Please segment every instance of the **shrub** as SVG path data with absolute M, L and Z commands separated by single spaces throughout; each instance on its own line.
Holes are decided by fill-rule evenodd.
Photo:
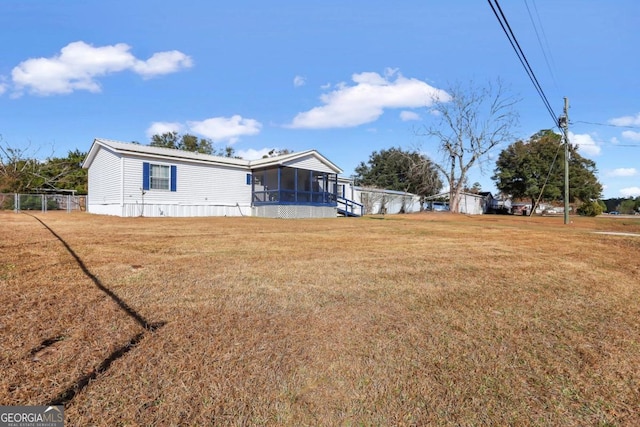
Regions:
M 582 204 L 577 210 L 578 214 L 582 216 L 589 216 L 593 217 L 599 215 L 603 213 L 603 209 L 601 205 L 598 201 L 590 201 Z

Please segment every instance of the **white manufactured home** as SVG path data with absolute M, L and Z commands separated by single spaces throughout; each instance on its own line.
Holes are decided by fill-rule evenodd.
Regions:
M 338 207 L 340 212 L 343 209 L 347 210 L 347 205 L 351 205 L 352 211 L 361 215 L 368 214 L 389 214 L 412 213 L 421 212 L 421 197 L 412 193 L 369 187 L 358 186 L 354 185 L 353 180 L 339 177 L 338 180 Z
M 87 209 L 89 213 L 132 217 L 247 216 L 294 218 L 304 218 L 337 217 L 337 179 L 341 169 L 317 152 L 312 150 L 256 160 L 249 160 L 221 157 L 192 152 L 120 142 L 106 139 L 95 139 L 83 164 L 88 170 L 88 186 Z

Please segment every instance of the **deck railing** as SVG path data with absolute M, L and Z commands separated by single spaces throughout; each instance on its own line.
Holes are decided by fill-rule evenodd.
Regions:
M 360 216 L 364 215 L 364 205 L 356 202 L 352 200 L 344 198 L 345 197 L 338 196 L 337 198 L 338 212 L 346 216 Z

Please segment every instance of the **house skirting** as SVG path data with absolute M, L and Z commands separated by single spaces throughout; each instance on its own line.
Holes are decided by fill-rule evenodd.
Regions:
M 337 208 L 329 206 L 318 206 L 296 205 L 264 205 L 260 206 L 253 206 L 253 216 L 271 218 L 335 218 L 337 215 Z
M 97 204 L 89 205 L 87 209 L 89 213 L 127 217 L 201 217 L 224 216 L 249 216 L 252 214 L 250 205 L 195 205 L 173 204 L 146 203 L 143 205 L 140 203 L 125 203 L 124 205 L 116 204 Z
M 111 215 L 125 217 L 188 217 L 253 216 L 271 218 L 336 218 L 338 208 L 329 206 L 289 205 L 266 205 L 253 207 L 246 205 L 193 205 L 146 203 L 125 203 L 124 205 L 116 204 L 92 204 L 88 205 L 87 211 L 94 214 Z

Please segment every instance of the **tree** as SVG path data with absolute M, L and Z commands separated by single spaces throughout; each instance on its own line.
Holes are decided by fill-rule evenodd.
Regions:
M 39 188 L 46 191 L 69 190 L 75 191 L 79 194 L 87 194 L 88 187 L 87 180 L 87 170 L 82 168 L 81 165 L 87 154 L 76 149 L 68 152 L 67 157 L 62 158 L 52 157 L 43 162 L 37 174 L 40 179 Z
M 197 137 L 189 134 L 185 134 L 180 137 L 177 147 L 178 149 L 188 151 L 201 153 L 206 154 L 214 154 L 213 145 L 211 141 L 207 139 Z
M 242 157 L 237 155 L 234 148 L 230 146 L 226 146 L 226 147 L 218 149 L 214 149 L 211 154 L 222 157 L 241 159 Z
M 577 210 L 577 214 L 584 216 L 589 216 L 594 217 L 602 214 L 604 210 L 601 201 L 590 201 L 582 204 Z
M 478 87 L 471 84 L 466 88 L 458 84 L 448 90 L 450 98 L 435 99 L 430 111 L 439 117 L 439 122 L 424 129 L 424 136 L 435 138 L 438 142 L 438 148 L 443 157 L 442 161 L 434 165 L 444 177 L 449 187 L 450 212 L 459 212 L 459 200 L 466 181 L 468 172 L 474 165 L 479 164 L 481 171 L 488 154 L 498 146 L 513 139 L 512 133 L 518 121 L 518 115 L 514 109 L 517 99 L 508 94 L 501 80 L 497 80 L 496 83 L 490 83 L 485 87 Z
M 66 157 L 50 157 L 43 161 L 36 159 L 34 153 L 29 153 L 29 148 L 23 149 L 13 148 L 0 140 L 0 192 L 27 193 L 62 190 L 74 190 L 81 194 L 87 194 L 87 171 L 81 168 L 81 164 L 87 154 L 78 150 L 70 151 Z
M 558 201 L 563 199 L 564 179 L 564 151 L 562 147 L 562 137 L 551 130 L 542 130 L 535 134 L 526 142 L 520 140 L 510 145 L 500 153 L 492 179 L 496 182 L 496 186 L 499 190 L 516 198 L 527 198 L 531 200 L 533 206 L 539 197 L 547 201 Z M 589 202 L 597 200 L 601 196 L 602 188 L 596 177 L 597 168 L 594 162 L 581 156 L 577 151 L 577 147 L 570 144 L 569 149 L 570 156 L 569 163 L 569 186 L 570 202 L 582 201 Z
M 631 198 L 624 200 L 618 205 L 617 210 L 622 214 L 635 214 L 640 206 L 640 196 L 635 199 Z
M 474 182 L 473 186 L 470 187 L 467 185 L 464 186 L 464 191 L 468 193 L 477 194 L 478 194 L 483 191 L 482 190 L 481 184 L 478 182 Z
M 150 146 L 167 148 L 174 149 L 178 149 L 178 144 L 179 136 L 177 132 L 173 131 L 171 132 L 166 132 L 161 134 L 157 134 L 153 135 L 151 139 Z
M 270 150 L 267 154 L 263 155 L 262 159 L 263 158 L 270 158 L 293 153 L 293 151 L 285 148 L 286 149 L 275 149 L 275 148 Z
M 375 151 L 371 154 L 367 163 L 362 162 L 356 167 L 355 183 L 361 185 L 413 193 L 423 197 L 437 193 L 442 188 L 442 183 L 439 178 L 433 162 L 426 156 L 415 151 L 404 151 L 399 148 L 392 148 L 387 150 Z
M 11 147 L 0 138 L 0 193 L 10 193 L 29 192 L 31 188 L 37 186 L 37 172 L 40 166 L 38 161 L 29 157 L 28 149 L 22 149 Z
M 178 132 L 172 131 L 153 135 L 151 139 L 150 146 L 176 149 L 193 152 L 231 158 L 241 158 L 235 154 L 235 149 L 230 146 L 223 147 L 218 149 L 214 148 L 214 144 L 210 139 L 202 138 L 189 134 L 180 135 Z

